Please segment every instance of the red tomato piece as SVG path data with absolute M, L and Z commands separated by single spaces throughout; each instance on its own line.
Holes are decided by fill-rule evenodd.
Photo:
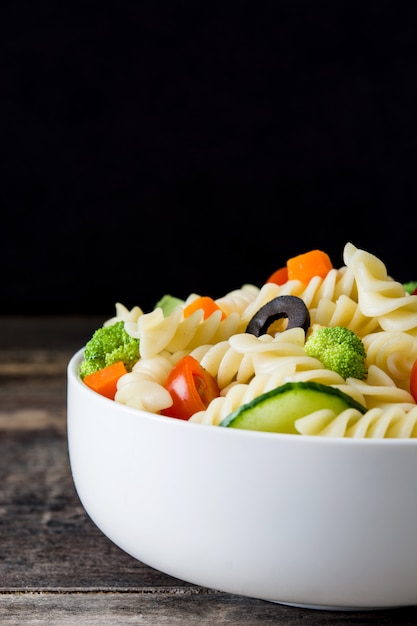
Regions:
M 169 374 L 164 386 L 169 391 L 174 404 L 170 407 L 161 411 L 161 415 L 187 420 L 195 413 L 206 409 L 213 398 L 220 396 L 220 390 L 214 377 L 206 370 L 201 365 L 194 357 L 187 355 L 178 361 Z
M 273 283 L 279 285 L 279 286 L 285 284 L 288 280 L 288 271 L 286 266 L 285 266 L 278 269 L 270 275 L 266 281 L 266 283 Z

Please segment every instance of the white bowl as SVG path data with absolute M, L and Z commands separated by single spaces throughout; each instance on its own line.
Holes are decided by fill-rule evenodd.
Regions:
M 74 483 L 84 508 L 98 528 L 120 548 L 147 565 L 183 580 L 217 590 L 295 606 L 337 610 L 353 610 L 393 608 L 417 604 L 417 439 L 350 439 L 254 432 L 191 423 L 144 412 L 111 401 L 90 390 L 77 376 L 83 350 L 78 351 L 68 365 L 68 447 Z

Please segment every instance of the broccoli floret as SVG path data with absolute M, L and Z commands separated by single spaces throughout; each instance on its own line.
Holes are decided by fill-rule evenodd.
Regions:
M 411 295 L 417 288 L 417 281 L 410 281 L 408 282 L 403 284 L 403 286 L 406 292 Z
M 352 377 L 362 380 L 367 377 L 366 356 L 366 351 L 362 340 L 350 329 L 340 326 L 334 327 L 321 327 L 316 330 L 310 335 L 305 344 L 305 351 L 308 356 L 318 359 L 328 369 L 336 372 L 345 379 Z
M 125 330 L 123 321 L 119 321 L 111 325 L 102 327 L 95 331 L 90 340 L 86 343 L 84 351 L 84 357 L 80 367 L 80 375 L 82 379 L 86 376 L 118 361 L 123 361 L 128 371 L 130 371 L 139 358 L 139 340 L 130 336 Z

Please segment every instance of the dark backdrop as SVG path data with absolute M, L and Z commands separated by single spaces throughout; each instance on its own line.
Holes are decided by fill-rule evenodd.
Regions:
M 288 1 L 245 3 L 179 1 L 98 3 L 21 2 L 3 2 L 1 12 L 1 235 L 1 313 L 95 313 L 112 316 L 115 301 L 148 309 L 166 292 L 185 298 L 191 291 L 216 297 L 249 281 L 259 284 L 289 257 L 315 247 L 327 250 L 336 266 L 341 266 L 343 245 L 349 241 L 381 257 L 396 280 L 417 279 L 416 244 L 416 62 L 415 47 L 417 7 L 414 3 L 373 3 Z

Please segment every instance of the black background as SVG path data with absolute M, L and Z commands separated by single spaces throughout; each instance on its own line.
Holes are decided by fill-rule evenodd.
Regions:
M 415 3 L 317 2 L 203 3 L 171 2 L 66 3 L 46 2 L 4 2 L 1 11 L 1 231 L 0 254 L 2 279 L 1 302 L 2 314 L 91 313 L 111 317 L 116 301 L 148 310 L 166 292 L 183 298 L 192 292 L 218 297 L 248 281 L 259 285 L 289 257 L 315 247 L 328 251 L 336 267 L 342 265 L 343 246 L 348 240 L 382 258 L 392 276 L 401 281 L 417 279 L 416 245 L 416 42 L 417 10 Z

